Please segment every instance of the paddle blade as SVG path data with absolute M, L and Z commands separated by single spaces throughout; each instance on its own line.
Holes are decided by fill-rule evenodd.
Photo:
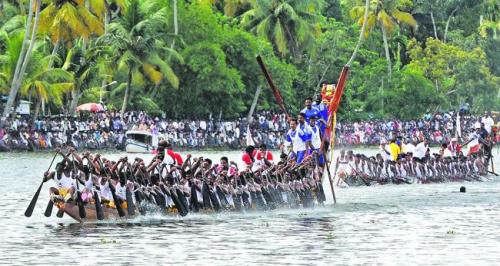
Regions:
M 44 182 L 42 182 L 37 190 L 24 214 L 26 217 L 30 217 L 32 214 L 38 198 Z
M 64 214 L 64 210 L 63 209 L 59 209 L 56 215 L 58 218 L 62 218 Z
M 126 195 L 127 207 L 127 211 L 129 216 L 134 216 L 135 214 L 135 206 L 133 202 L 132 192 L 128 189 L 126 189 Z
M 104 219 L 104 215 L 102 207 L 97 191 L 94 191 L 95 206 L 97 219 L 99 220 L 103 220 Z
M 110 188 L 113 199 L 114 202 L 118 213 L 120 217 L 124 217 L 125 215 L 125 213 L 121 207 L 121 202 L 116 195 L 115 191 L 116 191 L 114 186 L 112 185 L 110 181 L 108 181 L 108 184 Z
M 85 209 L 84 204 L 81 198 L 81 194 L 80 191 L 77 191 L 77 203 L 79 210 L 79 214 L 82 219 L 86 218 L 86 213 Z
M 53 206 L 53 202 L 54 201 L 50 200 L 49 201 L 46 208 L 44 215 L 47 217 L 50 217 L 52 212 Z

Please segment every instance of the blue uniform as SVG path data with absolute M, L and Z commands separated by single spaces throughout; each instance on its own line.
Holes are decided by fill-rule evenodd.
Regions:
M 306 106 L 306 108 L 302 109 L 301 113 L 303 113 L 305 117 L 306 122 L 309 123 L 310 118 L 314 116 L 317 117 L 319 117 L 319 110 L 313 107 L 312 106 L 309 110 Z
M 293 151 L 296 155 L 297 159 L 296 162 L 301 163 L 305 156 L 307 148 L 306 143 L 311 140 L 311 132 L 310 127 L 305 124 L 297 126 L 296 130 L 291 129 L 287 132 L 285 140 L 288 144 L 292 144 Z
M 323 123 L 318 120 L 317 123 L 321 130 L 321 133 L 324 134 L 326 127 L 326 123 L 328 120 L 328 107 L 325 103 L 321 102 L 318 104 L 313 104 L 313 108 L 317 109 L 319 114 L 319 118 L 323 119 L 326 122 L 324 123 Z

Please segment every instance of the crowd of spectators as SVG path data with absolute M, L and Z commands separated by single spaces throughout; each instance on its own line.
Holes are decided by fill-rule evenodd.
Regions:
M 483 116 L 476 116 L 466 115 L 458 116 L 459 121 L 457 124 L 457 114 L 453 112 L 447 113 L 440 113 L 433 116 L 427 115 L 421 119 L 407 121 L 395 120 L 380 120 L 356 122 L 337 122 L 336 139 L 337 144 L 342 146 L 363 145 L 377 145 L 381 143 L 387 143 L 392 137 L 400 136 L 409 141 L 416 140 L 419 134 L 423 134 L 428 143 L 435 145 L 439 145 L 443 143 L 447 143 L 453 138 L 459 136 L 466 140 L 469 133 L 472 132 L 477 125 L 483 124 L 490 134 L 496 125 L 498 129 L 498 122 L 488 113 Z
M 78 149 L 123 149 L 126 140 L 125 132 L 129 130 L 137 130 L 148 131 L 168 140 L 174 147 L 188 149 L 221 148 L 238 149 L 246 145 L 248 127 L 256 144 L 264 143 L 271 149 L 278 149 L 288 128 L 285 115 L 266 111 L 260 112 L 253 117 L 249 128 L 247 119 L 243 118 L 227 121 L 212 118 L 204 120 L 173 120 L 149 115 L 144 112 L 136 111 L 126 113 L 122 119 L 117 112 L 106 111 L 101 113 L 89 114 L 77 118 L 69 117 L 54 117 L 32 118 L 28 116 L 18 117 L 4 121 L 0 129 L 0 151 L 19 150 L 46 150 L 70 144 Z M 408 139 L 416 138 L 418 134 L 424 134 L 429 143 L 438 144 L 449 141 L 457 133 L 457 124 L 456 113 L 444 113 L 433 115 L 427 115 L 421 119 L 408 121 L 395 120 L 351 122 L 339 121 L 336 126 L 336 145 L 344 146 L 369 145 L 377 145 L 387 141 L 395 135 L 402 136 Z M 465 135 L 466 130 L 472 129 L 475 123 L 486 121 L 487 127 L 496 122 L 487 114 L 485 117 L 461 116 L 460 121 L 461 129 Z

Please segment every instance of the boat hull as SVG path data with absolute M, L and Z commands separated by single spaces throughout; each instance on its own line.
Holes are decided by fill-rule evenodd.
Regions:
M 64 211 L 64 213 L 75 220 L 80 223 L 89 222 L 94 222 L 98 221 L 97 216 L 96 210 L 95 210 L 94 206 L 85 206 L 85 211 L 86 217 L 82 218 L 80 217 L 78 205 L 71 203 L 53 203 L 57 208 Z M 138 216 L 138 214 L 132 216 L 128 215 L 124 216 L 125 217 L 120 217 L 116 209 L 103 206 L 103 212 L 104 216 L 103 220 L 127 219 L 132 219 Z

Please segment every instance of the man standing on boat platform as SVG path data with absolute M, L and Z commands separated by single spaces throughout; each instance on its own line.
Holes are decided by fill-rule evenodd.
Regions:
M 309 123 L 310 118 L 314 116 L 317 117 L 321 114 L 320 113 L 319 110 L 313 107 L 313 102 L 311 97 L 309 97 L 305 99 L 305 107 L 306 108 L 302 109 L 301 114 L 303 114 L 306 122 Z
M 290 119 L 290 129 L 287 133 L 285 137 L 285 147 L 292 146 L 292 151 L 296 154 L 296 163 L 301 163 L 306 155 L 308 150 L 312 150 L 311 139 L 311 133 L 309 127 L 305 122 L 305 116 L 302 112 L 298 115 L 299 119 Z
M 158 158 L 168 165 L 174 164 L 179 165 L 179 166 L 183 164 L 183 160 L 181 155 L 173 150 L 171 144 L 164 140 L 161 140 L 158 145 Z

